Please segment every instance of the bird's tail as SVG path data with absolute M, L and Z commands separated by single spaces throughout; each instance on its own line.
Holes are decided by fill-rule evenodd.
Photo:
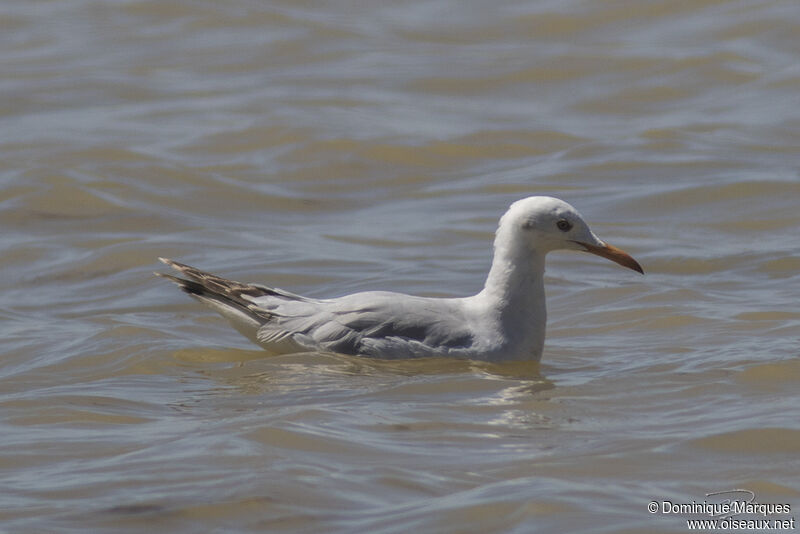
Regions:
M 168 279 L 175 283 L 186 293 L 199 300 L 230 320 L 234 327 L 248 337 L 255 340 L 257 329 L 273 317 L 272 313 L 259 307 L 252 302 L 252 298 L 271 294 L 272 289 L 226 279 L 197 269 L 193 267 L 165 258 L 159 258 L 160 261 L 176 270 L 187 278 L 182 278 L 168 274 L 156 272 L 157 276 Z

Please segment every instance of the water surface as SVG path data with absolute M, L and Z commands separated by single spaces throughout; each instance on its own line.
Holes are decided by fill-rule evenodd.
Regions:
M 762 502 L 800 505 L 800 315 L 799 158 L 800 148 L 800 8 L 794 1 L 588 2 L 355 2 L 9 1 L 0 6 L 0 240 L 2 343 L 0 373 L 0 529 L 12 532 L 467 532 L 686 532 L 685 517 L 647 513 L 649 501 L 701 502 L 707 492 L 746 487 Z M 548 263 L 549 330 L 543 363 L 505 366 L 446 360 L 387 362 L 313 353 L 266 357 L 212 313 L 151 274 L 163 255 L 236 279 L 263 283 L 318 297 L 376 288 L 444 297 L 478 292 L 490 262 L 490 244 L 497 219 L 512 200 L 534 194 L 555 195 L 575 204 L 600 236 L 634 254 L 648 273 L 644 277 L 587 254 L 554 253 Z

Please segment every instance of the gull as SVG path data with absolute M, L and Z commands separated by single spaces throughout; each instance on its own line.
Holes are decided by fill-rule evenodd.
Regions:
M 538 361 L 541 357 L 545 338 L 546 316 L 544 280 L 545 256 L 551 251 L 563 249 L 590 252 L 643 274 L 641 266 L 626 252 L 602 241 L 595 235 L 575 208 L 560 199 L 543 196 L 532 196 L 514 202 L 500 219 L 494 242 L 494 257 L 483 289 L 477 295 L 458 298 L 431 298 L 384 291 L 368 291 L 327 299 L 308 298 L 281 289 L 229 280 L 165 258 L 158 258 L 186 278 L 155 273 L 176 283 L 182 290 L 227 318 L 240 333 L 273 354 L 319 351 L 386 359 L 425 357 L 446 357 L 490 361 Z

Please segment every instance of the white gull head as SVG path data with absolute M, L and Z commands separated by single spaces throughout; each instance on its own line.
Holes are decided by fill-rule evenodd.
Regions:
M 643 272 L 638 263 L 626 253 L 604 242 L 594 234 L 575 208 L 563 200 L 546 196 L 533 196 L 514 202 L 500 220 L 495 241 L 495 250 L 507 253 L 514 248 L 515 254 L 526 253 L 533 257 L 542 257 L 551 251 L 562 249 L 586 251 L 596 254 L 639 272 Z

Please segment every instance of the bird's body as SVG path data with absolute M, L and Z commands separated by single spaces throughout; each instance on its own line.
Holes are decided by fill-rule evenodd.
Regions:
M 591 232 L 578 213 L 568 203 L 549 197 L 530 197 L 514 203 L 501 219 L 494 245 L 495 256 L 485 286 L 477 295 L 461 298 L 430 298 L 383 291 L 362 292 L 331 299 L 311 299 L 282 290 L 254 284 L 243 284 L 218 277 L 170 260 L 163 261 L 185 275 L 186 279 L 163 275 L 179 284 L 182 289 L 225 316 L 237 330 L 269 352 L 278 354 L 305 351 L 322 351 L 382 358 L 404 358 L 442 356 L 493 361 L 516 360 L 538 360 L 541 356 L 545 335 L 546 312 L 543 280 L 545 256 L 551 250 L 566 248 L 591 251 L 642 273 L 641 267 L 627 254 L 602 242 Z

